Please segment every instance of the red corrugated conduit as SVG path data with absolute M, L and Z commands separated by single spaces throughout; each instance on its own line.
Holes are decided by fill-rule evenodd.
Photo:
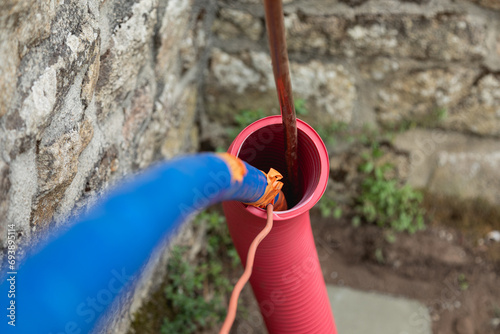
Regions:
M 336 333 L 335 325 L 310 226 L 309 211 L 321 197 L 327 185 L 329 170 L 328 154 L 324 145 L 317 133 L 303 121 L 297 120 L 300 191 L 300 200 L 287 211 L 275 211 L 273 215 L 274 225 L 272 230 L 262 242 L 257 250 L 250 283 L 258 302 L 269 333 L 316 333 L 321 334 Z M 241 132 L 233 142 L 228 152 L 262 170 L 267 170 L 271 167 L 280 170 L 286 171 L 284 155 L 284 139 L 280 116 L 271 116 L 255 122 Z M 244 205 L 238 202 L 224 202 L 223 205 L 232 239 L 244 266 L 246 264 L 248 250 L 252 241 L 262 231 L 266 224 L 266 210 Z M 284 192 L 286 196 L 287 190 L 285 180 Z

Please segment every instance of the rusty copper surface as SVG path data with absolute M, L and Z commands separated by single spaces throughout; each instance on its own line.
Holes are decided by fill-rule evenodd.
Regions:
M 287 181 L 290 183 L 288 188 L 291 190 L 293 198 L 288 198 L 292 205 L 296 202 L 296 198 L 299 191 L 298 172 L 297 139 L 297 135 L 296 116 L 294 106 L 289 67 L 289 62 L 286 44 L 282 0 L 264 0 L 267 30 L 275 82 L 280 106 L 285 137 L 285 156 L 287 167 Z

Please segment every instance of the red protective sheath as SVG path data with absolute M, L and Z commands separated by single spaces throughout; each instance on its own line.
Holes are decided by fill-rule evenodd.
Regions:
M 298 140 L 299 174 L 301 185 L 301 199 L 297 205 L 286 211 L 275 211 L 274 216 L 274 227 L 258 248 L 250 282 L 258 302 L 269 333 L 315 333 L 322 334 L 337 333 L 310 226 L 309 210 L 316 204 L 325 190 L 328 181 L 329 163 L 327 151 L 319 135 L 305 122 L 297 119 Z M 267 170 L 271 167 L 286 172 L 283 129 L 280 116 L 271 116 L 253 123 L 241 132 L 233 142 L 228 151 L 261 170 Z M 262 209 L 245 205 L 238 202 L 224 202 L 223 206 L 230 233 L 243 265 L 245 265 L 249 246 L 255 237 L 266 225 L 266 212 Z

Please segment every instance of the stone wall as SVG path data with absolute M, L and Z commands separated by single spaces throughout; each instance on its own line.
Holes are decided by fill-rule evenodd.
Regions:
M 19 248 L 17 254 L 22 257 L 24 246 L 36 244 L 51 228 L 65 225 L 68 218 L 84 211 L 113 183 L 138 171 L 159 160 L 198 149 L 197 103 L 202 71 L 205 65 L 212 6 L 210 1 L 183 0 L 7 0 L 0 4 L 0 245 L 4 251 L 7 224 L 14 224 L 18 236 Z M 109 327 L 122 333 L 130 320 L 130 304 L 133 299 L 132 310 L 146 293 L 154 272 L 164 260 L 165 249 L 161 248 L 155 254 L 137 284 L 139 288 L 131 291 L 112 309 L 111 324 L 101 323 L 101 328 Z
M 87 210 L 109 186 L 159 160 L 198 149 L 199 133 L 203 142 L 223 131 L 238 110 L 262 108 L 269 114 L 278 114 L 278 109 L 265 31 L 264 13 L 260 0 L 5 0 L 0 5 L 0 246 L 4 248 L 7 224 L 14 224 L 17 231 L 21 257 L 24 246 L 36 244 L 53 227 L 64 226 L 68 218 Z M 353 127 L 371 124 L 380 127 L 403 127 L 411 121 L 419 127 L 398 136 L 395 143 L 398 148 L 410 152 L 410 182 L 417 186 L 465 197 L 483 196 L 496 203 L 500 203 L 500 38 L 500 7 L 497 0 L 287 0 L 285 11 L 295 97 L 304 99 L 310 113 L 303 118 L 315 126 L 344 121 Z M 151 258 L 136 286 L 116 302 L 110 311 L 109 321 L 99 324 L 102 331 L 125 332 L 131 316 L 165 268 L 166 248 L 160 246 Z
M 500 179 L 500 6 L 497 0 L 353 0 L 309 1 L 285 1 L 285 20 L 294 94 L 296 98 L 305 99 L 309 115 L 302 117 L 314 126 L 342 121 L 355 128 L 367 123 L 380 128 L 401 129 L 412 123 L 423 130 L 396 138 L 396 144 L 411 153 L 410 182 L 416 186 L 466 197 L 482 195 L 500 204 L 499 184 L 484 193 L 486 180 Z M 233 1 L 219 0 L 217 17 L 212 28 L 215 37 L 205 92 L 208 117 L 216 123 L 228 124 L 237 110 L 263 108 L 269 115 L 279 113 L 268 49 L 262 1 L 247 0 Z M 421 139 L 441 138 L 428 144 Z M 466 188 L 455 183 L 459 178 Z M 456 176 L 442 179 L 448 173 Z

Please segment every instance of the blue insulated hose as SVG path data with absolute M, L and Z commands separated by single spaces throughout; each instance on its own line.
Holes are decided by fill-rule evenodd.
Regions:
M 197 210 L 222 201 L 235 200 L 247 203 L 258 201 L 265 193 L 267 185 L 266 175 L 257 169 L 227 154 L 210 154 L 206 153 L 182 157 L 161 164 L 141 174 L 117 188 L 89 213 L 65 231 L 58 234 L 43 248 L 33 250 L 25 262 L 13 270 L 16 274 L 8 274 L 0 287 L 0 308 L 4 313 L 0 319 L 0 333 L 48 333 L 59 334 L 88 333 L 116 296 L 133 281 L 134 276 L 145 263 L 154 248 L 178 227 L 187 216 Z M 245 173 L 234 166 L 246 169 Z

